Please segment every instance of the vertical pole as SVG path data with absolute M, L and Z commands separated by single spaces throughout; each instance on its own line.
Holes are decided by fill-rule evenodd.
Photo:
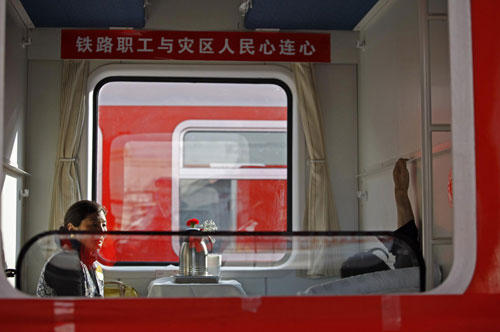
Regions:
M 421 70 L 421 99 L 422 133 L 422 172 L 423 176 L 422 181 L 422 224 L 421 228 L 422 234 L 422 245 L 423 255 L 426 265 L 426 289 L 432 289 L 433 262 L 432 251 L 433 200 L 432 157 L 432 132 L 431 127 L 432 123 L 431 114 L 431 99 L 430 82 L 429 29 L 427 0 L 420 0 L 419 5 L 419 27 Z

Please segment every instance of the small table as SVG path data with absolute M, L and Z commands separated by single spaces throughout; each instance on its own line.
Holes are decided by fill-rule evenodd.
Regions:
M 173 277 L 164 277 L 162 278 L 156 279 L 151 282 L 148 287 L 148 297 L 176 298 L 179 297 L 244 297 L 247 295 L 239 282 L 235 280 L 221 280 L 217 283 L 175 283 Z

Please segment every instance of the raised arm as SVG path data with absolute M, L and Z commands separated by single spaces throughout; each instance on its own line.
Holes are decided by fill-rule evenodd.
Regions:
M 409 174 L 406 165 L 407 159 L 401 158 L 396 163 L 393 172 L 393 177 L 395 188 L 395 198 L 397 207 L 398 227 L 399 228 L 404 225 L 410 221 L 414 220 L 414 216 L 410 201 L 408 196 L 409 180 Z

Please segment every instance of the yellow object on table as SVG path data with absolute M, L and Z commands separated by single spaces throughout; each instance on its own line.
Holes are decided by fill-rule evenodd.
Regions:
M 139 295 L 136 290 L 132 287 L 127 285 L 124 283 L 120 281 L 108 281 L 104 283 L 104 297 L 106 298 L 129 297 L 138 297 Z

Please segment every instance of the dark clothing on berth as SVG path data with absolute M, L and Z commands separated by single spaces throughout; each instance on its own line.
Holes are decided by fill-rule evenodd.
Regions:
M 390 243 L 383 242 L 384 246 L 395 256 L 394 268 L 403 268 L 407 267 L 418 266 L 418 262 L 414 250 L 420 250 L 418 238 L 418 230 L 414 221 L 415 220 L 411 220 L 393 232 L 398 235 L 402 236 L 403 241 L 398 238 L 393 239 Z
M 52 256 L 43 268 L 37 286 L 37 297 L 64 296 L 74 296 L 97 297 L 103 297 L 103 283 L 102 278 L 97 276 L 98 272 L 97 273 L 94 267 L 95 264 L 86 264 L 80 259 L 79 251 L 73 250 L 64 250 Z
M 396 236 L 389 239 L 383 238 L 379 239 L 389 252 L 395 256 L 394 269 L 418 266 L 419 264 L 414 251 L 419 250 L 418 235 L 418 230 L 413 219 L 399 228 L 394 233 Z M 385 261 L 373 253 L 377 251 L 383 251 L 387 257 L 387 254 L 382 248 L 374 248 L 373 249 L 355 254 L 344 261 L 341 267 L 340 273 L 342 278 L 350 277 L 356 275 L 375 272 L 379 271 L 390 270 L 390 268 Z

